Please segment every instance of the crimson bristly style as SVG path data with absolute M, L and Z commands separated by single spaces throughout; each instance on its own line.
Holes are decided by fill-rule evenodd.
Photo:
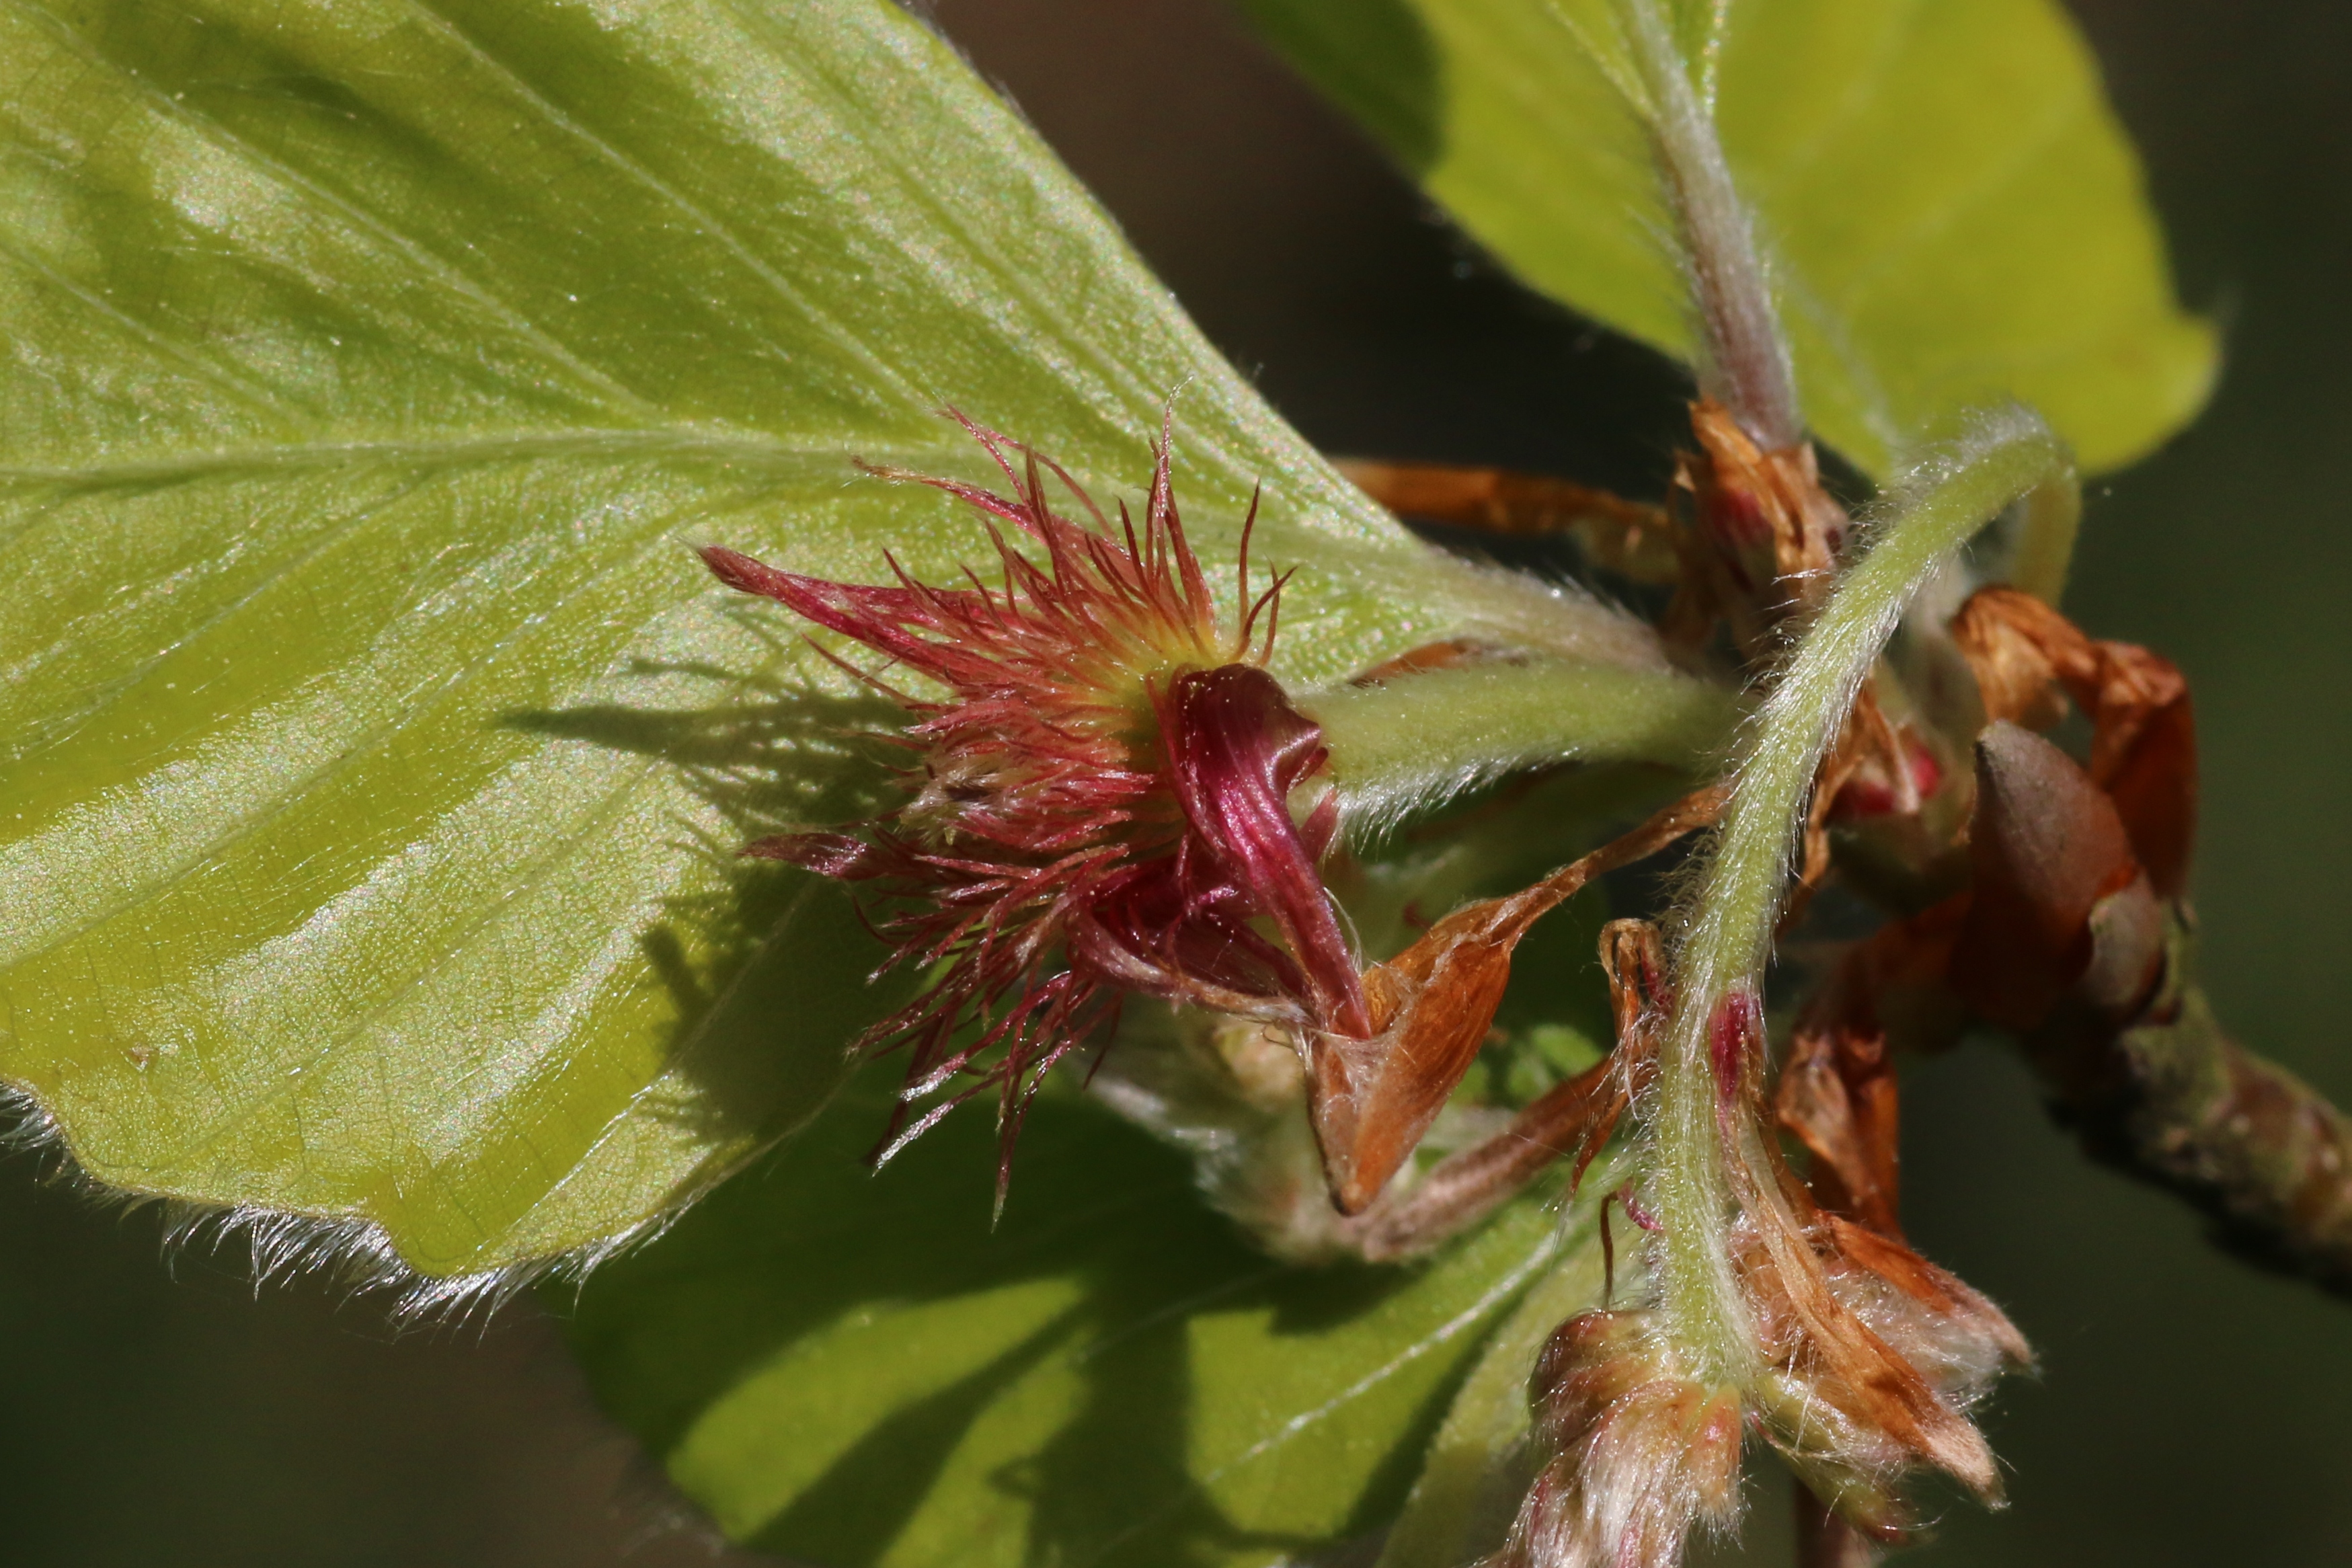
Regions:
M 1000 1095 L 1000 1199 L 1020 1118 L 1048 1069 L 1104 1024 L 1124 991 L 1297 1028 L 1370 1033 L 1357 966 L 1315 867 L 1337 833 L 1337 804 L 1328 789 L 1294 817 L 1292 796 L 1328 768 L 1320 734 L 1267 672 L 1285 576 L 1251 595 L 1244 525 L 1236 616 L 1223 619 L 1178 515 L 1164 430 L 1139 524 L 1122 502 L 1113 522 L 1065 470 L 1003 436 L 954 415 L 1003 472 L 1010 493 L 895 470 L 870 471 L 944 489 L 982 513 L 1002 576 L 994 585 L 968 571 L 964 586 L 930 586 L 889 560 L 894 584 L 858 585 L 803 575 L 714 546 L 702 558 L 729 586 L 777 600 L 811 623 L 886 657 L 887 666 L 852 672 L 903 706 L 913 721 L 891 741 L 910 753 L 905 803 L 872 821 L 761 839 L 745 850 L 863 887 L 871 920 L 895 950 L 886 967 L 912 966 L 931 975 L 919 997 L 863 1035 L 857 1048 L 909 1051 L 906 1104 L 940 1096 L 919 1114 L 902 1113 L 879 1157 L 887 1159 L 957 1104 L 992 1086 Z M 1056 512 L 1045 491 L 1050 474 L 1087 521 Z M 900 690 L 897 671 L 918 675 L 938 691 Z

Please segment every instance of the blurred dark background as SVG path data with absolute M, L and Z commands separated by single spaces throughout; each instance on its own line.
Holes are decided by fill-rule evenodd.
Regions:
M 2229 364 L 2213 408 L 2163 454 L 2096 489 L 2070 608 L 2095 634 L 2149 642 L 2182 662 L 2195 683 L 2205 755 L 2200 890 L 2210 988 L 2240 1037 L 2352 1101 L 2352 505 L 2339 465 L 2352 455 L 2352 8 L 2336 0 L 2076 0 L 2119 106 L 2144 150 L 2187 300 L 2225 321 Z M 0 1167 L 0 1353 L 7 1357 L 10 1417 L 0 1425 L 0 1562 L 46 1565 L 646 1565 L 752 1560 L 719 1550 L 592 1409 L 537 1307 L 515 1305 L 482 1324 L 397 1334 L 373 1306 L 313 1285 L 253 1287 L 233 1256 L 160 1258 L 153 1215 L 100 1211 L 17 1157 Z M 1207 331 L 1311 437 L 1332 451 L 1504 463 L 1654 491 L 1678 418 L 1679 377 L 1653 358 L 1518 290 L 1432 217 L 1413 192 L 1205 0 L 940 0 L 937 18 L 1095 188 Z M 2084 1164 L 2042 1115 L 2021 1070 L 1994 1050 L 1966 1049 L 1909 1079 L 1906 1198 L 1923 1248 L 2005 1303 L 2043 1353 L 2043 1377 L 2007 1389 L 1990 1420 L 2015 1506 L 1994 1516 L 1955 1503 L 1921 1568 L 2352 1563 L 2352 1308 L 2218 1257 L 2176 1203 Z M 1747 1563 L 1787 1562 L 1777 1481 L 1760 1484 Z

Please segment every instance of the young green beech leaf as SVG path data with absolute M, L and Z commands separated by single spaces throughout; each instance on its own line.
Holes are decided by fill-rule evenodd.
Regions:
M 993 1235 L 987 1226 L 992 1131 L 982 1119 L 951 1118 L 877 1175 L 858 1163 L 897 1075 L 878 1063 L 816 1127 L 686 1215 L 661 1241 L 607 1266 L 583 1290 L 571 1337 L 603 1399 L 734 1539 L 829 1568 L 1015 1568 L 1045 1561 L 1078 1568 L 1222 1568 L 1270 1563 L 1377 1530 L 1392 1518 L 1465 1367 L 1524 1286 L 1558 1274 L 1579 1309 L 1598 1287 L 1589 1220 L 1565 1230 L 1538 1205 L 1521 1205 L 1421 1272 L 1273 1266 L 1197 1199 L 1187 1162 L 1059 1086 L 1034 1106 L 1009 1206 Z
M 949 401 L 1056 456 L 1104 497 L 1143 483 L 1163 399 L 1178 397 L 1178 483 L 1204 556 L 1229 564 L 1253 486 L 1265 485 L 1258 561 L 1297 568 L 1274 668 L 1302 687 L 1460 628 L 1560 656 L 1654 660 L 1645 632 L 1593 604 L 1433 558 L 1337 478 L 1214 356 L 1070 177 L 940 42 L 886 0 L 583 6 L 541 0 L 27 1 L 0 13 L 0 546 L 16 590 L 0 612 L 0 1076 L 33 1092 L 89 1173 L 122 1189 L 329 1218 L 368 1257 L 450 1277 L 590 1247 L 639 1226 L 806 1118 L 838 1083 L 843 1043 L 901 998 L 862 983 L 877 954 L 839 899 L 790 871 L 741 869 L 733 851 L 760 832 L 870 814 L 884 762 L 845 737 L 891 712 L 761 614 L 732 615 L 688 546 L 711 541 L 845 581 L 884 579 L 887 551 L 934 579 L 987 555 L 984 537 L 951 499 L 860 476 L 850 456 L 929 473 L 970 471 L 972 444 L 935 412 Z
M 1879 479 L 1966 408 L 2007 397 L 2034 405 L 2094 471 L 2131 461 L 2181 426 L 2202 405 L 2216 367 L 2212 329 L 2178 308 L 2138 163 L 2102 91 L 2095 61 L 2056 0 L 1683 0 L 1671 13 L 1703 99 L 1711 89 L 1726 152 L 1767 246 L 1807 416 L 1819 435 Z M 1614 0 L 1234 0 L 1281 53 L 1378 138 L 1475 237 L 1530 286 L 1671 353 L 1688 358 L 1695 343 L 1668 216 L 1646 144 L 1644 94 Z

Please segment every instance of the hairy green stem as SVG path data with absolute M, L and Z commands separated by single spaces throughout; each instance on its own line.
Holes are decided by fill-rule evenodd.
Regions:
M 1847 570 L 1761 706 L 1738 769 L 1736 786 L 1688 909 L 1675 954 L 1675 1006 L 1664 1044 L 1658 1100 L 1651 1118 L 1651 1201 L 1663 1226 L 1664 1306 L 1677 1340 L 1698 1369 L 1742 1384 L 1754 1370 L 1754 1333 L 1730 1264 L 1727 1230 L 1733 1216 L 1710 1046 L 1713 1019 L 1736 992 L 1758 996 L 1812 785 L 1864 681 L 1915 593 L 1944 559 L 2011 503 L 2034 490 L 2074 482 L 2068 453 L 2036 415 L 2014 408 L 1981 418 L 1969 438 L 1916 468 L 1879 509 L 1864 556 Z
M 1711 87 L 1705 98 L 1694 84 L 1662 0 L 1622 0 L 1637 64 L 1651 101 L 1650 122 L 1654 153 L 1674 209 L 1702 341 L 1699 372 L 1702 390 L 1729 409 L 1748 433 L 1769 451 L 1795 447 L 1805 434 L 1790 353 L 1781 332 L 1750 216 L 1737 192 L 1712 119 Z
M 1522 661 L 1496 661 L 1424 672 L 1296 699 L 1297 707 L 1321 726 L 1350 831 L 1379 831 L 1403 816 L 1519 769 L 1559 762 L 1634 762 L 1695 772 L 1724 749 L 1736 727 L 1740 710 L 1734 695 L 1719 686 L 1668 671 L 1638 670 L 1604 663 L 1538 658 Z
M 2083 508 L 2079 482 L 2042 486 L 2026 499 L 2005 574 L 2008 583 L 2055 607 L 2060 603 L 2068 577 Z

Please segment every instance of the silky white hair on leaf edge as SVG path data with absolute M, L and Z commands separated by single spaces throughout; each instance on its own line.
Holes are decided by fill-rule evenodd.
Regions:
M 0 1083 L 0 1149 L 40 1154 L 58 1163 L 46 1176 L 97 1205 L 125 1213 L 153 1206 L 163 1217 L 159 1245 L 167 1270 L 184 1255 L 198 1247 L 215 1255 L 243 1243 L 254 1291 L 307 1278 L 322 1278 L 352 1296 L 382 1300 L 387 1320 L 402 1329 L 473 1324 L 483 1328 L 508 1302 L 541 1283 L 555 1279 L 579 1288 L 597 1268 L 663 1235 L 715 1181 L 675 1206 L 581 1248 L 478 1271 L 446 1276 L 426 1275 L 403 1259 L 381 1223 L 360 1216 L 313 1215 L 255 1205 L 215 1204 L 120 1188 L 89 1174 L 78 1161 L 60 1122 L 36 1092 L 20 1084 Z

